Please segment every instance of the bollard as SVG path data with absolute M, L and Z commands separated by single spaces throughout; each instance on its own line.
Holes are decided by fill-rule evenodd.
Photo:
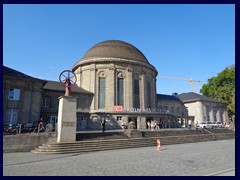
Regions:
M 157 139 L 157 150 L 161 150 L 161 146 L 160 139 Z

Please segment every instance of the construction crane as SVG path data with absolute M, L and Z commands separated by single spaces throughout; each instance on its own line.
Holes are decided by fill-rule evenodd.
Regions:
M 190 83 L 192 92 L 194 92 L 194 87 L 193 82 L 202 82 L 199 80 L 194 80 L 191 78 L 187 79 L 189 78 L 182 78 L 176 77 L 162 76 L 158 76 L 158 78 L 163 78 L 177 80 L 183 80 L 191 82 Z

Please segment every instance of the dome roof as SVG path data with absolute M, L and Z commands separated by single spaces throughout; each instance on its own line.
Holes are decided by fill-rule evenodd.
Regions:
M 123 63 L 127 63 L 132 66 L 138 65 L 144 67 L 149 68 L 154 72 L 157 74 L 157 71 L 154 66 L 150 64 L 142 52 L 132 45 L 128 43 L 122 41 L 116 40 L 107 40 L 109 41 L 104 41 L 99 43 L 95 45 L 87 51 L 83 57 L 77 62 L 74 65 L 72 69 L 74 71 L 78 68 L 87 65 L 97 63 L 114 63 L 118 62 Z
M 145 56 L 142 53 L 142 52 L 132 45 L 128 43 L 122 41 L 114 40 L 109 40 L 97 44 L 88 50 L 80 61 L 82 61 L 86 59 L 95 58 L 118 58 L 130 60 L 140 61 L 144 63 L 149 63 Z

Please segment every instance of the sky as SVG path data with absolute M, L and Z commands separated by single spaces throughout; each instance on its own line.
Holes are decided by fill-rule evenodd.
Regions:
M 190 81 L 181 79 L 187 79 L 200 80 L 201 82 L 194 82 L 194 92 L 199 93 L 202 85 L 207 83 L 208 79 L 215 76 L 229 66 L 235 64 L 235 4 L 168 4 L 132 4 L 120 5 L 100 4 L 96 5 L 88 4 L 15 4 L 3 4 L 3 65 L 34 77 L 47 80 L 58 81 L 60 73 L 64 70 L 71 70 L 74 64 L 80 60 L 91 47 L 103 41 L 110 40 L 120 40 L 131 44 L 141 51 L 158 72 L 157 81 L 157 93 L 162 94 L 182 93 L 191 92 Z M 175 77 L 180 79 L 162 78 L 159 76 Z

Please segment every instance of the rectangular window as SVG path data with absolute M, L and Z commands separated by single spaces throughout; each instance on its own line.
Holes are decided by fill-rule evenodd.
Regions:
M 177 107 L 177 112 L 179 115 L 180 111 L 180 107 Z
M 210 111 L 210 110 L 209 106 L 206 106 L 206 113 L 209 113 Z
M 134 108 L 140 108 L 140 104 L 139 93 L 139 80 L 136 80 L 135 78 L 134 83 Z
M 217 120 L 216 115 L 215 114 L 214 116 L 214 120 L 212 120 L 216 122 Z
M 18 109 L 7 109 L 6 114 L 6 124 L 16 124 L 17 123 L 18 113 Z
M 8 99 L 10 100 L 14 100 L 18 101 L 20 97 L 20 89 L 9 89 Z
M 121 121 L 122 120 L 122 116 L 117 116 L 117 121 Z
M 119 105 L 123 106 L 123 102 L 125 101 L 123 101 L 124 93 L 124 79 L 122 78 L 118 78 L 117 87 L 117 105 Z
M 106 78 L 104 77 L 100 77 L 99 80 L 99 100 L 98 104 L 99 108 L 105 108 L 105 96 L 106 82 Z
M 207 119 L 207 121 L 210 121 L 210 116 L 208 114 Z
M 174 113 L 174 106 L 172 106 L 172 113 Z
M 148 105 L 147 103 L 147 108 L 151 108 L 151 95 L 150 82 L 147 82 L 147 101 Z
M 42 102 L 42 107 L 50 107 L 50 98 L 48 97 L 43 97 Z

